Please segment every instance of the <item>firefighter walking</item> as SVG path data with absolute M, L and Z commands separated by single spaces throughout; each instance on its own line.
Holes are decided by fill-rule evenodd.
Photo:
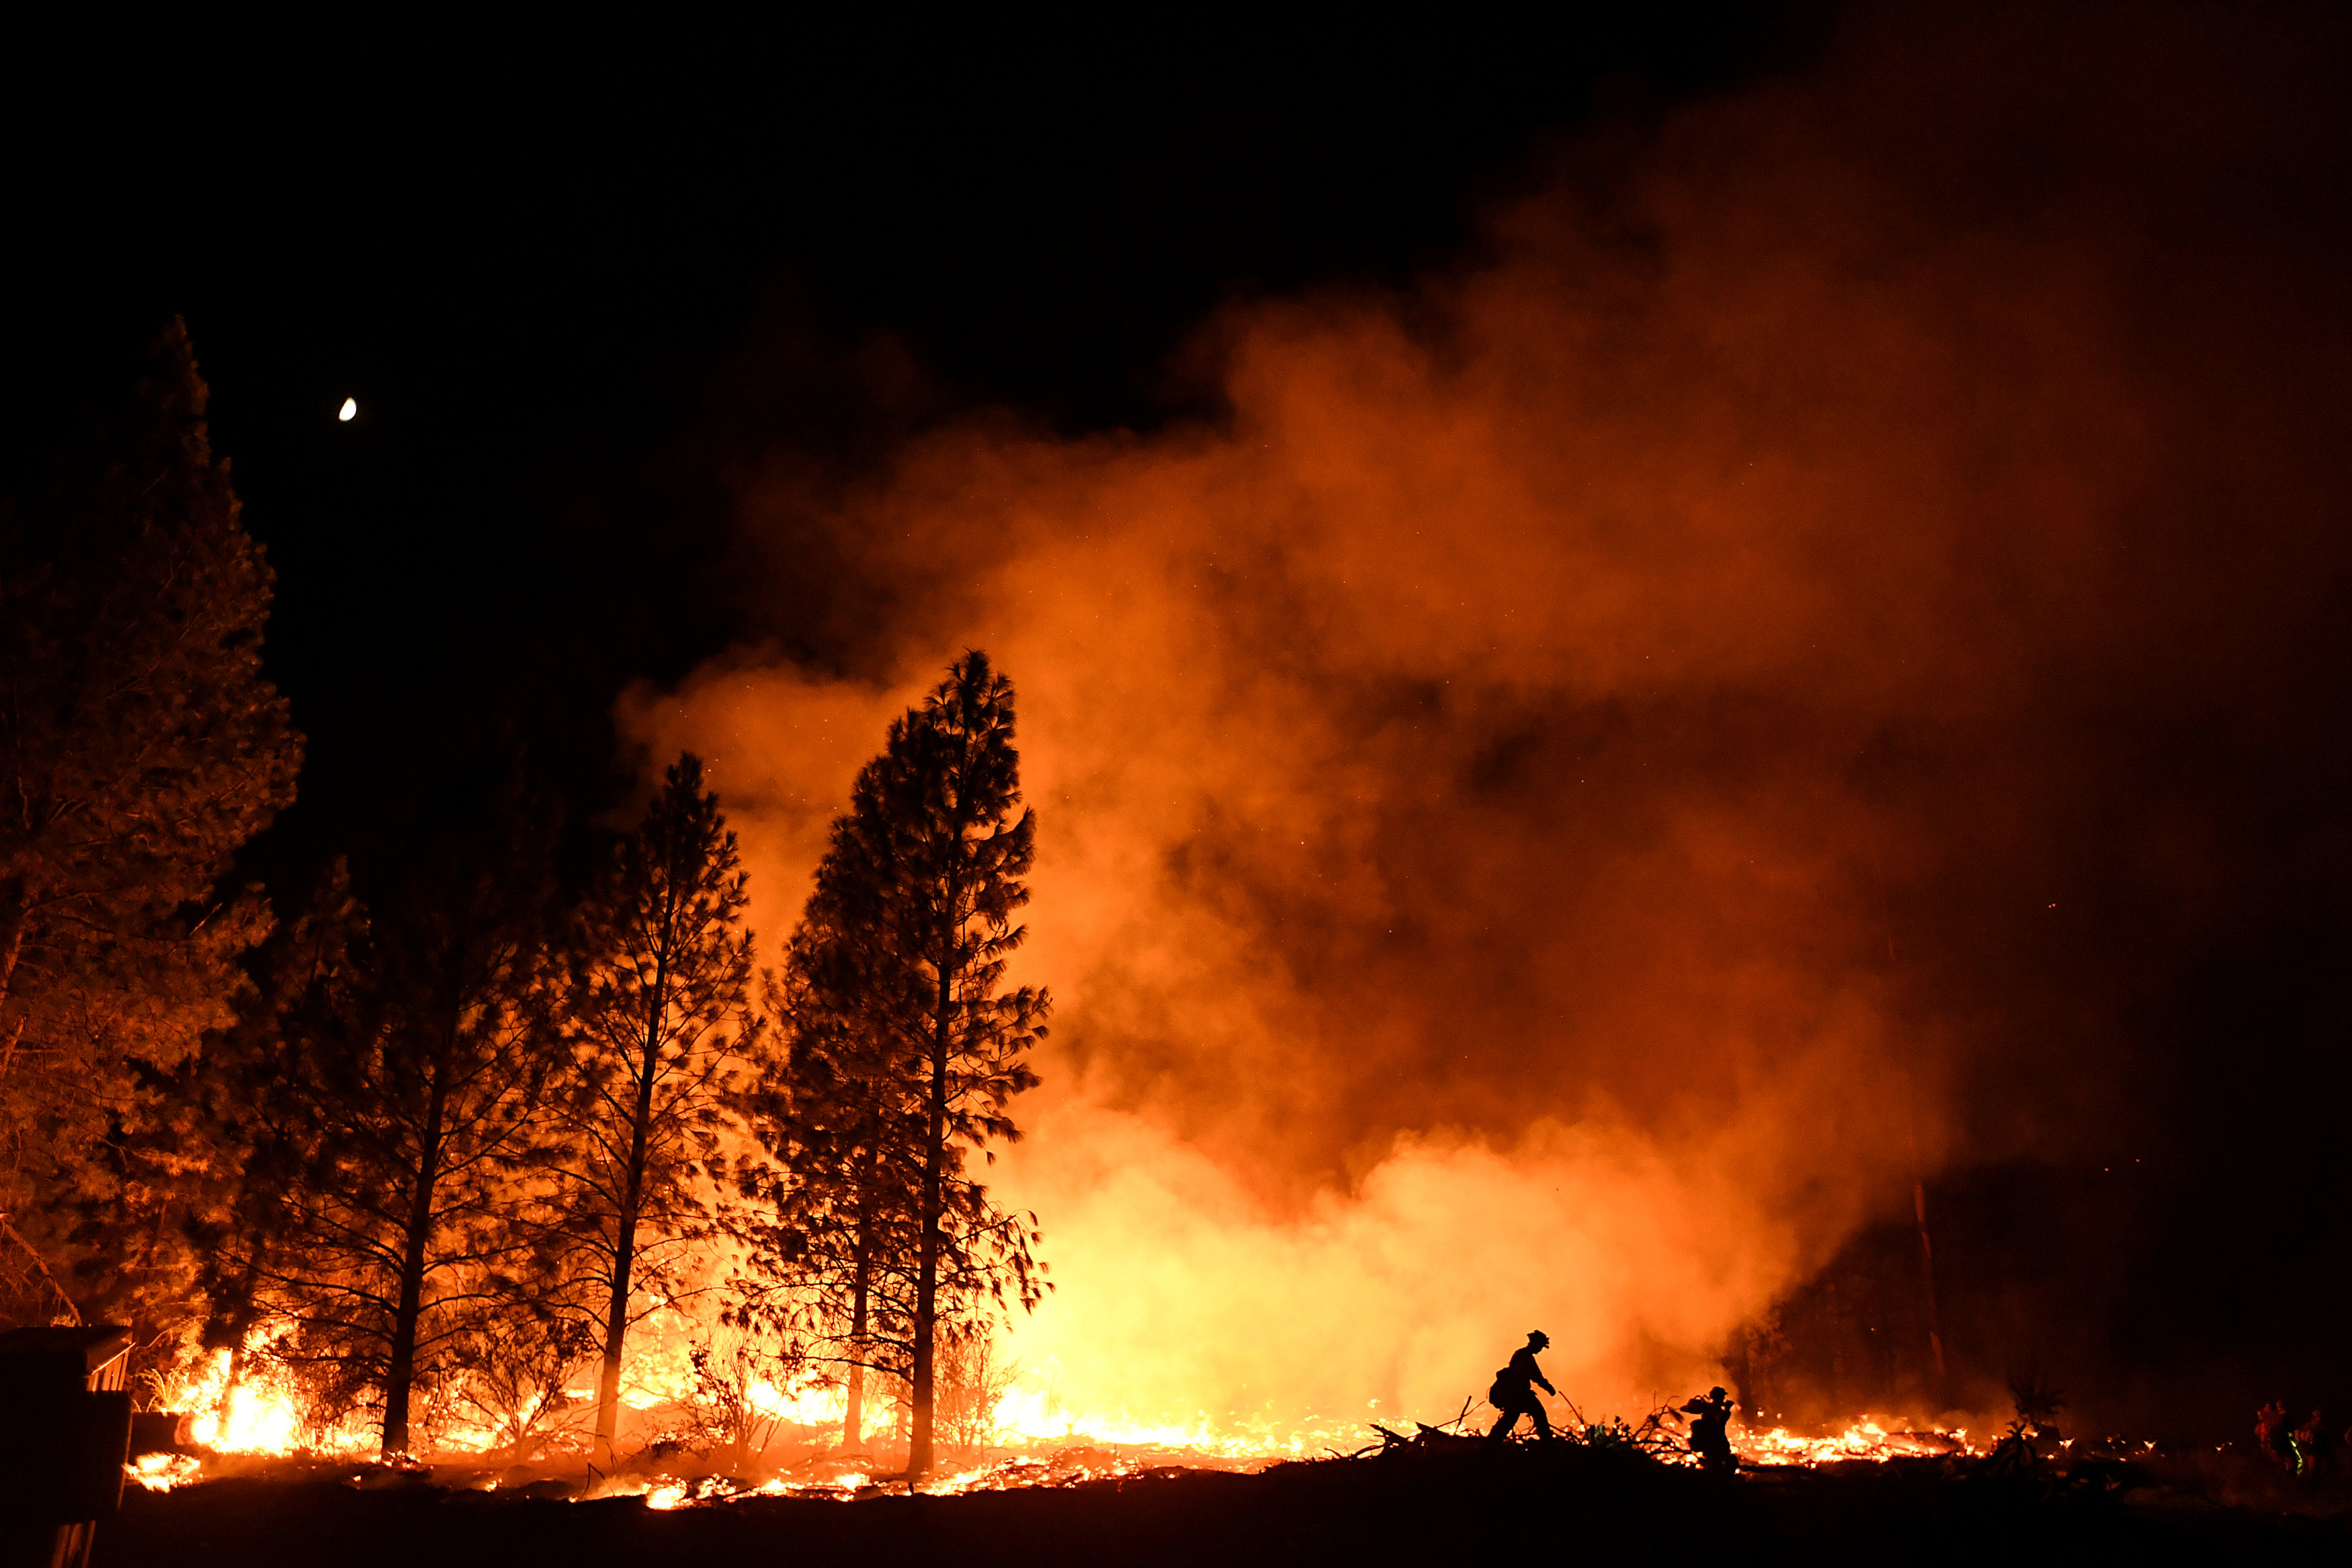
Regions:
M 1535 1357 L 1551 1343 L 1542 1331 L 1530 1332 L 1527 1344 L 1514 1353 L 1507 1366 L 1498 1371 L 1487 1395 L 1490 1402 L 1502 1413 L 1488 1436 L 1488 1441 L 1497 1443 L 1506 1440 L 1521 1415 L 1532 1416 L 1538 1440 L 1550 1440 L 1552 1434 L 1547 1413 L 1533 1390 L 1538 1386 L 1557 1396 L 1557 1390 L 1543 1375 Z

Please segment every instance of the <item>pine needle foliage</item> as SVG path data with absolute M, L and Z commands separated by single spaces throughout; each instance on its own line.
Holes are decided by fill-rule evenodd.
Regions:
M 273 580 L 259 547 L 243 528 L 226 463 L 211 453 L 205 417 L 208 394 L 182 324 L 174 320 L 156 343 L 149 368 L 122 411 L 94 421 L 39 487 L 0 503 L 0 1288 L 19 1317 L 76 1316 L 75 1293 L 104 1295 L 109 1258 L 139 1253 L 86 1218 L 112 1211 L 131 1227 L 153 1222 L 121 1150 L 159 1114 L 151 1069 L 167 1074 L 187 1060 L 205 1030 L 227 1026 L 240 976 L 236 962 L 268 928 L 258 892 L 220 893 L 231 854 L 291 801 L 301 747 L 284 702 L 262 671 L 260 646 Z
M 503 1307 L 501 1282 L 531 1239 L 516 1218 L 548 1134 L 546 1101 L 562 1045 L 556 1012 L 561 987 L 547 936 L 555 904 L 555 810 L 528 780 L 520 754 L 509 747 L 472 776 L 457 779 L 435 803 L 373 926 L 371 1029 L 317 1054 L 318 1108 L 325 1156 L 308 1227 L 315 1276 L 302 1293 L 315 1307 L 327 1296 L 340 1302 L 331 1332 L 312 1336 L 348 1367 L 366 1367 L 382 1399 L 382 1447 L 386 1455 L 409 1451 L 413 1395 L 445 1382 L 467 1335 Z
M 996 1211 L 967 1161 L 1021 1137 L 1009 1104 L 1037 1082 L 1027 1054 L 1044 1034 L 1051 998 L 1038 987 L 1004 988 L 1007 965 L 1026 934 L 1013 919 L 1030 896 L 1024 880 L 1034 859 L 1035 815 L 1021 807 L 1013 688 L 981 652 L 968 653 L 922 704 L 891 724 L 884 751 L 859 773 L 849 810 L 838 819 L 779 993 L 790 1050 L 754 1124 L 785 1175 L 767 1265 L 782 1276 L 796 1258 L 815 1296 L 814 1322 L 830 1324 L 849 1366 L 904 1376 L 910 1403 L 908 1474 L 921 1476 L 932 1466 L 941 1343 L 1006 1307 L 1033 1308 L 1045 1288 L 1032 1218 Z
M 543 1265 L 580 1283 L 603 1341 L 595 1441 L 596 1466 L 609 1474 L 615 1461 L 620 1377 L 629 1327 L 683 1291 L 700 1245 L 718 1233 L 713 1177 L 728 1103 L 738 1091 L 740 1057 L 756 1050 L 761 1024 L 752 1006 L 753 936 L 742 925 L 749 897 L 736 839 L 705 785 L 702 761 L 688 752 L 673 764 L 636 829 L 622 840 L 584 904 L 568 1011 L 572 1042 L 560 1112 L 563 1152 Z

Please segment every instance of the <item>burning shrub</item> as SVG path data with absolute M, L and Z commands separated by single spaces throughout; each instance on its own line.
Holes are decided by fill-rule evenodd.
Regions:
M 694 1382 L 686 1406 L 701 1448 L 722 1458 L 730 1469 L 739 1473 L 759 1463 L 772 1442 L 782 1416 L 775 1396 L 783 1359 L 755 1334 L 721 1329 L 689 1353 Z
M 335 1343 L 320 1343 L 290 1329 L 249 1347 L 245 1383 L 270 1406 L 272 1432 L 255 1445 L 312 1451 L 340 1451 L 366 1445 L 371 1437 L 372 1416 L 381 1408 L 381 1391 L 368 1379 L 367 1369 L 341 1355 Z
M 583 1320 L 528 1317 L 486 1320 L 456 1353 L 457 1371 L 451 1380 L 453 1406 L 516 1464 L 527 1463 L 557 1437 L 583 1428 L 590 1406 L 569 1392 L 598 1352 L 593 1326 Z
M 1020 1374 L 1019 1363 L 997 1358 L 992 1338 L 985 1321 L 975 1321 L 942 1336 L 937 1413 L 938 1428 L 944 1445 L 960 1458 L 974 1458 L 996 1441 L 997 1412 Z
M 2009 1385 L 2016 1413 L 2019 1417 L 2037 1426 L 2049 1424 L 2060 1411 L 2067 1407 L 2067 1400 L 2063 1391 L 2044 1385 L 2034 1374 L 2011 1378 Z

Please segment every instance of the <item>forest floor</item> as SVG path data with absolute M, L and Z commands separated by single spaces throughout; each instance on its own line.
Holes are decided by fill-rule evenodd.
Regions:
M 1576 1553 L 1758 1563 L 1984 1563 L 2016 1554 L 2091 1553 L 2094 1561 L 2199 1552 L 2208 1561 L 2352 1563 L 2352 1514 L 2291 1488 L 2263 1490 L 2158 1466 L 1996 1474 L 1976 1465 L 1910 1460 L 1750 1470 L 1727 1480 L 1632 1453 L 1561 1445 L 1418 1451 L 1278 1465 L 1257 1474 L 1168 1469 L 1112 1479 L 939 1495 L 869 1495 L 852 1500 L 756 1495 L 663 1511 L 635 1496 L 581 1501 L 440 1486 L 426 1472 L 236 1476 L 153 1493 L 133 1487 L 97 1534 L 94 1568 L 177 1568 L 400 1564 L 402 1568 L 559 1563 L 569 1568 L 819 1562 L 851 1568 L 907 1564 L 1057 1568 L 1064 1564 L 1181 1564 L 1460 1562 Z

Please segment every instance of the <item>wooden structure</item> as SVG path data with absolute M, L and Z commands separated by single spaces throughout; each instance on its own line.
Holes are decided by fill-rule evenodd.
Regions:
M 98 1521 L 119 1506 L 131 1427 L 131 1397 L 124 1388 L 131 1335 L 119 1325 L 20 1328 L 0 1334 L 0 1568 L 85 1568 Z

